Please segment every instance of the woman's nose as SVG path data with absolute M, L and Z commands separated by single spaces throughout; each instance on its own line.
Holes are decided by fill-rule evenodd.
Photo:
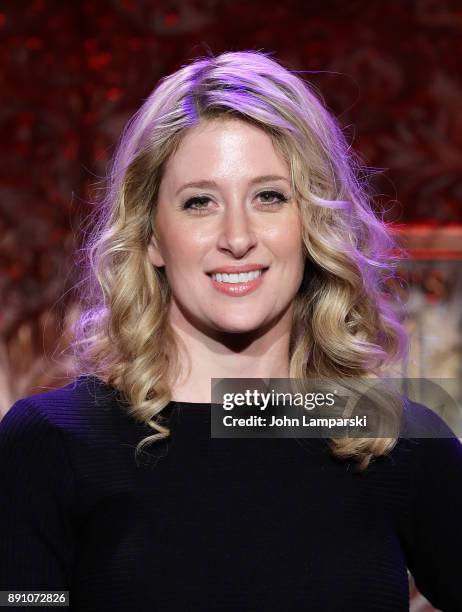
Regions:
M 249 213 L 244 206 L 231 206 L 225 212 L 222 218 L 218 243 L 219 248 L 231 251 L 237 257 L 243 256 L 251 248 L 256 244 L 256 234 L 253 227 Z

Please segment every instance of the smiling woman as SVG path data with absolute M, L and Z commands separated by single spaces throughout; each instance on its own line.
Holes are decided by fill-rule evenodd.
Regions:
M 111 167 L 105 197 L 92 220 L 82 263 L 81 317 L 76 325 L 74 347 L 79 376 L 68 386 L 17 401 L 0 424 L 0 491 L 9 493 L 0 506 L 0 590 L 67 590 L 72 611 L 224 611 L 404 612 L 409 609 L 408 568 L 421 591 L 444 612 L 461 612 L 462 600 L 457 559 L 462 549 L 461 516 L 462 445 L 442 420 L 425 407 L 399 396 L 373 407 L 377 414 L 403 416 L 403 428 L 416 421 L 427 436 L 343 437 L 327 439 L 211 437 L 212 413 L 219 408 L 211 400 L 211 378 L 381 379 L 395 360 L 406 354 L 408 340 L 394 312 L 386 281 L 393 273 L 392 238 L 387 227 L 373 211 L 366 186 L 366 173 L 336 123 L 310 85 L 262 52 L 247 51 L 197 59 L 161 81 L 125 128 Z
M 379 376 L 407 351 L 408 340 L 396 317 L 384 286 L 395 265 L 390 252 L 395 245 L 386 225 L 373 212 L 365 186 L 367 174 L 346 141 L 341 130 L 308 83 L 261 52 L 237 52 L 194 61 L 161 81 L 125 129 L 109 177 L 107 197 L 96 214 L 86 253 L 82 303 L 86 307 L 76 331 L 75 353 L 82 373 L 92 373 L 128 396 L 131 414 L 157 432 L 140 443 L 139 449 L 170 434 L 158 417 L 170 400 L 211 401 L 211 378 L 279 378 Z M 394 439 L 333 439 L 332 450 L 339 458 L 355 456 L 361 468 L 394 446 Z M 263 270 L 260 277 L 237 283 L 235 276 L 209 277 L 212 273 L 235 274 L 239 268 L 244 272 Z M 399 412 L 400 405 L 388 409 Z

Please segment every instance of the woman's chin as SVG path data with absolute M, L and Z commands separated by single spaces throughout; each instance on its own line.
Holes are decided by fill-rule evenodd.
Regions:
M 263 319 L 248 319 L 242 320 L 224 319 L 218 321 L 214 319 L 213 324 L 214 329 L 219 332 L 233 334 L 242 334 L 258 332 L 264 325 Z

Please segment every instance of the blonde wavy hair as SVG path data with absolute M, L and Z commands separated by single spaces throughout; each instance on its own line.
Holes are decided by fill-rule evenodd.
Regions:
M 295 300 L 289 359 L 291 378 L 381 377 L 388 367 L 408 352 L 408 339 L 393 306 L 394 297 L 387 288 L 387 280 L 393 278 L 399 251 L 388 225 L 372 210 L 367 169 L 348 144 L 342 130 L 313 86 L 263 52 L 243 51 L 196 59 L 162 80 L 127 124 L 108 172 L 105 195 L 90 222 L 81 262 L 84 272 L 79 294 L 82 311 L 74 329 L 73 351 L 79 373 L 94 375 L 119 390 L 128 401 L 128 413 L 157 432 L 138 443 L 137 454 L 148 443 L 170 436 L 162 411 L 171 399 L 170 382 L 179 374 L 178 342 L 168 323 L 168 306 L 172 295 L 163 269 L 150 264 L 146 248 L 155 229 L 153 222 L 159 186 L 165 162 L 178 146 L 187 130 L 208 119 L 235 117 L 252 123 L 269 134 L 275 147 L 289 164 L 295 196 L 300 206 L 305 257 L 305 276 Z M 388 453 L 397 441 L 393 438 L 341 438 L 330 440 L 331 451 L 339 458 L 353 458 L 361 470 L 366 468 L 372 458 Z

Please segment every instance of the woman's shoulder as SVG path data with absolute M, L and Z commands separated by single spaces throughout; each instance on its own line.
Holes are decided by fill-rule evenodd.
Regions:
M 406 397 L 404 404 L 401 433 L 395 450 L 403 457 L 407 456 L 412 462 L 414 477 L 414 485 L 421 485 L 425 490 L 432 480 L 439 483 L 440 487 L 444 481 L 451 486 L 455 486 L 455 481 L 449 478 L 449 474 L 462 478 L 462 443 L 456 434 L 440 415 L 426 405 L 413 401 Z M 396 457 L 396 452 L 392 453 Z
M 455 438 L 456 434 L 439 414 L 425 405 L 414 401 L 404 396 L 402 419 L 401 437 L 410 438 Z
M 365 473 L 399 480 L 403 485 L 410 488 L 426 486 L 426 479 L 440 480 L 441 475 L 453 470 L 462 475 L 462 444 L 456 434 L 446 422 L 436 411 L 421 403 L 412 400 L 406 396 L 402 396 L 403 402 L 403 409 L 401 415 L 401 427 L 395 443 L 388 452 L 373 459 L 370 466 Z
M 15 431 L 26 431 L 31 428 L 74 430 L 90 429 L 94 431 L 98 424 L 103 425 L 117 414 L 121 415 L 122 398 L 117 390 L 93 375 L 81 375 L 71 382 L 63 386 L 27 396 L 16 401 L 6 413 L 0 422 L 0 434 Z

